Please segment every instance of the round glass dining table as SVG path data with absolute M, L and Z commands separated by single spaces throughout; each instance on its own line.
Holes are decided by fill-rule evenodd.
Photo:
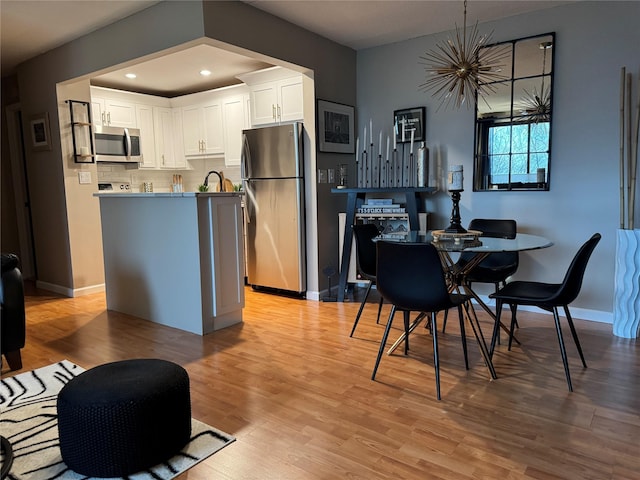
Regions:
M 492 253 L 505 252 L 518 252 L 534 250 L 550 247 L 554 244 L 544 237 L 525 233 L 517 233 L 514 239 L 486 237 L 481 236 L 468 240 L 461 239 L 457 241 L 450 239 L 445 240 L 433 236 L 431 232 L 424 234 L 415 231 L 411 231 L 401 237 L 387 238 L 381 237 L 376 240 L 381 241 L 397 241 L 411 243 L 431 243 L 438 250 L 449 285 L 451 291 L 461 291 L 470 296 L 484 309 L 496 324 L 497 320 L 495 314 L 473 289 L 467 278 L 468 273 Z M 491 356 L 475 313 L 468 317 L 472 327 L 481 351 L 491 375 L 495 380 L 496 376 L 491 360 Z M 456 264 L 449 254 L 454 252 L 474 253 L 473 257 L 462 266 Z M 389 355 L 404 339 L 404 334 L 388 350 Z M 422 313 L 411 325 L 410 332 L 415 328 L 423 315 Z M 506 325 L 500 324 L 501 328 L 508 332 Z M 493 327 L 498 329 L 498 324 Z
M 515 238 L 511 239 L 505 238 L 496 238 L 479 236 L 477 242 L 472 241 L 436 240 L 430 232 L 425 234 L 414 231 L 410 231 L 405 236 L 394 238 L 380 238 L 380 240 L 390 240 L 407 242 L 412 243 L 432 243 L 439 251 L 456 252 L 465 252 L 488 253 L 522 251 L 540 249 L 549 247 L 554 244 L 546 238 L 541 236 L 523 233 L 517 233 Z

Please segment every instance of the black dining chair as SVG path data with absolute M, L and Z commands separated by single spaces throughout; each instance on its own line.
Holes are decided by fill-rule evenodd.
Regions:
M 508 349 L 511 350 L 517 305 L 535 306 L 553 313 L 554 320 L 569 391 L 573 391 L 558 310 L 559 306 L 563 307 L 570 329 L 584 368 L 587 366 L 574 324 L 568 307 L 577 297 L 580 292 L 586 267 L 593 251 L 601 238 L 600 233 L 596 233 L 582 245 L 569 266 L 562 283 L 554 284 L 531 281 L 517 281 L 511 282 L 489 297 L 496 300 L 496 318 L 490 350 L 492 354 L 495 346 L 503 304 L 510 304 L 512 316 L 509 334 L 509 342 Z
M 350 335 L 352 338 L 371 290 L 372 286 L 376 284 L 376 245 L 373 239 L 379 235 L 378 227 L 374 224 L 357 224 L 352 226 L 356 242 L 356 260 L 357 270 L 361 277 L 369 281 L 365 294 L 356 316 Z M 379 323 L 380 316 L 384 298 L 380 297 L 378 308 L 378 313 L 376 323 Z
M 440 385 L 438 345 L 436 322 L 437 312 L 457 307 L 459 316 L 462 342 L 466 369 L 468 369 L 468 361 L 466 339 L 462 307 L 469 299 L 468 295 L 447 292 L 447 286 L 442 265 L 436 248 L 429 243 L 418 244 L 384 241 L 377 241 L 377 287 L 379 292 L 386 301 L 392 304 L 390 315 L 382 337 L 378 354 L 371 378 L 375 378 L 396 311 L 402 311 L 404 318 L 404 338 L 405 356 L 409 349 L 409 333 L 429 311 L 433 344 L 437 399 L 441 400 Z M 419 314 L 414 323 L 410 326 L 410 312 L 418 312 Z
M 508 278 L 515 273 L 519 265 L 519 252 L 499 252 L 490 254 L 466 274 L 464 280 L 467 284 L 478 283 L 494 283 L 494 291 L 498 292 L 499 288 L 505 285 Z M 517 221 L 510 219 L 472 219 L 467 229 L 482 232 L 482 237 L 514 239 L 517 233 Z M 474 253 L 462 252 L 458 260 L 454 265 L 454 271 L 462 271 L 474 257 Z M 445 331 L 447 319 L 446 314 L 443 321 L 443 332 Z

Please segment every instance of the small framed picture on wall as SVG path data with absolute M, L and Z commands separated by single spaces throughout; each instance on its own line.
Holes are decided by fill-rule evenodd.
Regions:
M 324 100 L 317 100 L 318 139 L 319 149 L 322 152 L 347 153 L 354 153 L 355 146 L 354 137 L 354 107 L 347 105 L 335 103 Z
M 425 117 L 426 107 L 416 107 L 408 109 L 394 110 L 394 127 L 397 143 L 410 142 L 412 138 L 412 131 L 413 133 L 413 141 L 418 142 L 425 141 L 425 130 L 426 126 L 425 121 Z
M 48 114 L 47 112 L 41 114 L 33 115 L 30 120 L 30 131 L 32 143 L 32 149 L 35 151 L 51 150 L 50 128 Z

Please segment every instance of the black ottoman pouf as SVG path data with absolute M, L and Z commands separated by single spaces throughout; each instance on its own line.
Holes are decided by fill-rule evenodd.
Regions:
M 181 450 L 191 437 L 191 414 L 189 380 L 187 372 L 179 365 L 159 359 L 135 359 L 106 364 L 91 369 L 74 378 L 60 390 L 57 403 L 59 438 L 62 458 L 68 467 L 80 474 L 98 477 L 122 477 L 144 470 L 169 459 Z

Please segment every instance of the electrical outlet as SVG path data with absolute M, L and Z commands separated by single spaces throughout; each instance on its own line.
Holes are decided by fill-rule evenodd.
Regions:
M 91 172 L 87 171 L 80 171 L 78 172 L 79 184 L 90 184 L 92 183 L 91 176 Z
M 327 170 L 323 169 L 318 169 L 318 183 L 327 183 Z
M 328 173 L 327 178 L 328 176 L 327 182 L 330 184 L 334 184 L 335 182 L 335 169 L 331 169 L 333 168 L 327 170 Z

